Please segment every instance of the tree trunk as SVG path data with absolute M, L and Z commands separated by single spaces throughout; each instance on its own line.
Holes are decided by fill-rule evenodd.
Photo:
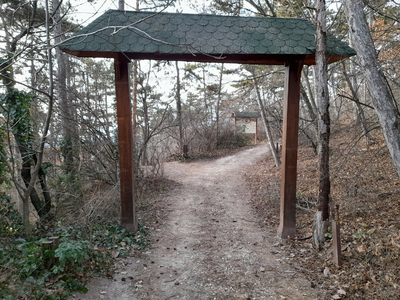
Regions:
M 363 9 L 363 3 L 359 0 L 343 0 L 346 13 L 350 34 L 354 47 L 357 52 L 360 63 L 371 98 L 389 151 L 394 165 L 398 175 L 400 178 L 400 119 L 392 97 L 377 57 L 377 53 L 374 44 Z
M 318 127 L 320 140 L 319 143 L 319 192 L 317 206 L 317 212 L 314 220 L 313 229 L 313 244 L 316 249 L 321 249 L 325 239 L 325 234 L 327 223 L 329 219 L 330 178 L 329 171 L 329 149 L 330 127 L 329 102 L 329 94 L 327 80 L 326 40 L 326 13 L 325 0 L 316 0 L 316 11 L 317 15 L 316 22 L 316 65 L 315 69 L 316 89 L 316 95 L 319 113 L 318 118 Z
M 317 112 L 317 105 L 316 105 L 314 97 L 313 92 L 310 81 L 308 75 L 309 72 L 307 70 L 307 73 L 303 67 L 303 77 L 301 77 L 305 80 L 308 93 L 310 102 L 314 112 Z M 308 70 L 309 66 L 308 65 L 306 69 Z
M 58 82 L 57 86 L 61 115 L 61 123 L 63 139 L 61 148 L 64 161 L 64 167 L 65 173 L 70 175 L 73 177 L 75 173 L 74 158 L 74 125 L 71 111 L 72 105 L 69 100 L 67 92 L 67 78 L 68 56 L 57 47 L 56 47 L 57 75 Z M 53 19 L 54 24 L 53 31 L 55 44 L 61 43 L 63 39 L 62 35 L 60 7 L 60 0 L 52 0 L 52 5 L 54 18 Z
M 48 205 L 43 204 L 35 188 L 35 184 L 38 173 L 42 171 L 41 165 L 44 142 L 44 138 L 42 138 L 39 150 L 33 150 L 33 132 L 30 124 L 31 118 L 29 112 L 22 115 L 15 115 L 12 119 L 8 120 L 9 124 L 14 128 L 13 132 L 16 143 L 22 159 L 21 174 L 21 178 L 27 190 L 18 191 L 23 203 L 23 221 L 26 233 L 30 233 L 31 229 L 29 219 L 29 198 L 41 219 L 48 215 L 51 205 L 50 198 L 46 198 L 49 202 Z M 15 54 L 17 47 L 19 41 L 27 35 L 31 33 L 29 29 L 33 27 L 37 8 L 37 1 L 32 1 L 32 7 L 31 18 L 27 28 L 22 28 L 22 30 L 12 41 L 10 35 L 6 34 L 6 48 L 8 53 Z M 15 87 L 15 82 L 11 79 L 15 76 L 13 66 L 5 68 L 2 64 L 1 71 L 4 86 L 9 97 L 9 105 L 16 106 L 16 95 L 18 91 Z M 16 125 L 24 122 L 29 123 L 28 128 L 24 128 L 21 132 Z M 47 134 L 49 120 L 47 117 L 43 132 L 45 137 Z M 52 108 L 52 99 L 49 100 L 49 112 Z M 50 83 L 52 79 L 50 73 Z M 30 105 L 28 102 L 24 105 Z M 34 70 L 33 65 L 31 70 Z M 24 101 L 28 101 L 26 98 Z
M 219 122 L 220 106 L 222 90 L 222 82 L 224 67 L 224 63 L 221 64 L 219 83 L 218 94 L 217 102 L 216 117 L 216 138 L 218 144 L 219 134 Z
M 301 92 L 302 98 L 304 102 L 305 103 L 307 108 L 307 112 L 311 121 L 312 121 L 314 124 L 317 117 L 307 93 L 304 88 L 302 84 L 301 85 Z
M 133 64 L 133 95 L 132 104 L 133 108 L 132 117 L 133 135 L 136 136 L 136 130 L 137 124 L 136 120 L 137 116 L 137 104 L 138 84 L 138 61 L 134 59 Z M 139 11 L 139 0 L 137 0 L 136 3 L 136 11 Z M 123 10 L 123 8 L 121 9 L 119 10 Z M 121 1 L 124 2 L 124 0 Z
M 176 96 L 177 114 L 177 119 L 179 131 L 179 147 L 181 154 L 183 151 L 183 134 L 182 117 L 182 113 L 181 94 L 181 85 L 180 80 L 179 65 L 177 60 L 175 63 L 176 64 L 177 80 Z
M 142 102 L 143 102 L 143 137 L 142 156 L 142 164 L 146 166 L 148 164 L 147 149 L 147 145 L 150 138 L 149 135 L 149 119 L 148 110 L 147 95 L 144 95 Z
M 15 139 L 22 159 L 21 173 L 21 177 L 27 189 L 28 188 L 32 179 L 31 172 L 31 166 L 33 162 L 32 159 L 31 151 L 25 146 L 26 142 L 25 141 L 25 137 L 17 135 L 15 135 Z M 42 217 L 42 207 L 40 198 L 35 188 L 33 186 L 30 196 L 31 202 L 40 217 Z
M 363 129 L 366 141 L 366 145 L 369 146 L 370 144 L 370 140 L 368 128 L 366 119 L 363 108 L 362 107 L 360 103 L 361 102 L 358 96 L 358 93 L 355 88 L 355 84 L 356 84 L 355 80 L 351 81 L 349 76 L 346 70 L 346 67 L 344 62 L 342 62 L 343 68 L 343 73 L 345 77 L 347 83 L 349 87 L 351 93 L 354 100 L 354 105 L 356 106 L 357 118 L 360 120 L 362 128 Z
M 257 100 L 260 110 L 262 118 L 266 132 L 269 143 L 269 146 L 274 158 L 276 166 L 279 167 L 281 164 L 277 150 L 274 143 L 269 123 L 266 116 L 264 106 L 262 102 L 258 84 L 257 79 L 255 75 L 255 71 L 253 67 L 249 67 L 248 70 L 252 73 L 254 86 L 257 96 Z

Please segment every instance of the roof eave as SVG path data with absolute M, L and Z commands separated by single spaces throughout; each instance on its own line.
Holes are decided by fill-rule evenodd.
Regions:
M 300 60 L 304 60 L 304 64 L 315 64 L 314 55 L 293 55 L 271 54 L 229 54 L 225 55 L 221 54 L 199 54 L 155 53 L 131 53 L 124 53 L 129 59 L 148 60 L 171 60 L 185 61 L 208 62 L 234 63 L 249 64 L 283 65 L 291 61 Z M 108 58 L 114 58 L 117 52 L 78 51 L 66 49 L 60 49 L 69 54 L 79 57 Z
M 315 54 L 302 55 L 264 54 L 230 54 L 226 55 L 220 54 L 212 54 L 208 55 L 202 54 L 161 53 L 124 53 L 129 59 L 148 60 L 173 60 L 186 61 L 231 63 L 252 64 L 283 65 L 288 62 L 298 60 L 304 60 L 304 65 L 315 65 Z M 108 58 L 114 58 L 117 53 L 115 52 L 76 51 L 72 51 L 67 49 L 60 49 L 63 51 L 72 55 L 79 57 Z M 344 59 L 353 56 L 354 54 L 350 55 L 332 55 L 328 56 L 328 63 L 330 64 Z

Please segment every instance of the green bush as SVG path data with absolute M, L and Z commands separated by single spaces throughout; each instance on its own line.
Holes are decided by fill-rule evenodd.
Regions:
M 14 203 L 11 202 L 11 197 L 4 195 L 0 194 L 0 236 L 7 236 L 11 234 L 14 234 L 22 230 L 22 225 L 23 225 L 21 216 L 18 211 L 14 207 Z
M 57 299 L 65 299 L 75 290 L 86 293 L 85 279 L 89 274 L 96 273 L 106 275 L 112 274 L 113 257 L 117 252 L 119 257 L 125 257 L 134 249 L 143 249 L 148 243 L 148 235 L 146 227 L 140 226 L 137 234 L 133 234 L 118 226 L 100 226 L 89 232 L 82 232 L 73 228 L 58 227 L 52 234 L 62 235 L 58 247 L 46 243 L 47 239 L 35 237 L 29 239 L 17 238 L 10 236 L 5 243 L 0 243 L 0 272 L 7 274 L 7 279 L 0 283 L 0 299 L 36 299 L 40 300 Z
M 100 270 L 108 272 L 110 267 L 109 256 L 95 250 L 90 246 L 88 241 L 78 241 L 72 240 L 67 237 L 62 239 L 56 250 L 51 246 L 43 245 L 44 239 L 39 239 L 31 241 L 27 241 L 23 239 L 17 239 L 5 246 L 0 248 L 0 270 L 7 271 L 10 275 L 5 282 L 0 283 L 4 285 L 10 281 L 19 282 L 18 285 L 25 288 L 14 290 L 1 289 L 0 297 L 20 297 L 27 294 L 29 299 L 64 299 L 70 295 L 70 291 L 77 290 L 87 293 L 87 289 L 81 278 L 89 272 L 99 268 L 101 266 Z M 54 283 L 46 286 L 46 293 L 44 287 L 46 282 L 50 281 Z

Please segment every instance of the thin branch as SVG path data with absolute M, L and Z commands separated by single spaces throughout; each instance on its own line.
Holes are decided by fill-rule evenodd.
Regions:
M 374 107 L 367 104 L 361 102 L 351 97 L 341 94 L 338 93 L 337 96 L 345 98 L 350 100 L 358 104 L 362 105 L 371 109 L 375 109 Z

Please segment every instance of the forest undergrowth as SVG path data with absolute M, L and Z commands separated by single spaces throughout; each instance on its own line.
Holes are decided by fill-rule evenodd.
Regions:
M 80 211 L 72 218 L 70 213 L 57 211 L 58 219 L 64 221 L 46 225 L 37 223 L 30 234 L 23 233 L 21 216 L 14 208 L 10 199 L 3 196 L 0 207 L 1 218 L 0 227 L 0 299 L 10 300 L 21 299 L 44 299 L 48 300 L 65 299 L 74 291 L 87 292 L 86 284 L 91 277 L 96 276 L 112 277 L 115 270 L 115 262 L 120 259 L 133 256 L 140 256 L 142 252 L 149 245 L 149 229 L 144 225 L 151 222 L 156 215 L 157 203 L 156 195 L 160 195 L 171 186 L 170 182 L 161 177 L 142 180 L 138 189 L 138 207 L 139 229 L 137 233 L 128 232 L 119 225 L 119 202 L 118 191 L 111 195 L 115 189 L 96 186 L 91 191 L 92 197 L 83 197 Z M 57 243 L 53 242 L 53 238 L 57 238 Z M 63 220 L 59 215 L 64 214 Z M 106 195 L 101 198 L 100 193 Z
M 400 283 L 400 183 L 390 157 L 382 135 L 379 129 L 371 133 L 372 143 L 368 148 L 365 142 L 353 128 L 344 126 L 332 133 L 330 146 L 331 189 L 332 202 L 339 205 L 339 216 L 341 227 L 341 235 L 343 266 L 339 268 L 334 265 L 330 227 L 326 235 L 326 241 L 324 249 L 318 252 L 312 248 L 312 225 L 318 192 L 318 159 L 310 146 L 299 145 L 298 162 L 297 209 L 296 223 L 298 235 L 274 245 L 274 254 L 304 274 L 311 282 L 311 287 L 325 290 L 328 299 L 399 299 Z M 252 202 L 255 210 L 260 217 L 261 225 L 275 229 L 279 226 L 280 184 L 280 169 L 275 167 L 273 159 L 269 158 L 246 172 L 246 179 L 252 191 Z

